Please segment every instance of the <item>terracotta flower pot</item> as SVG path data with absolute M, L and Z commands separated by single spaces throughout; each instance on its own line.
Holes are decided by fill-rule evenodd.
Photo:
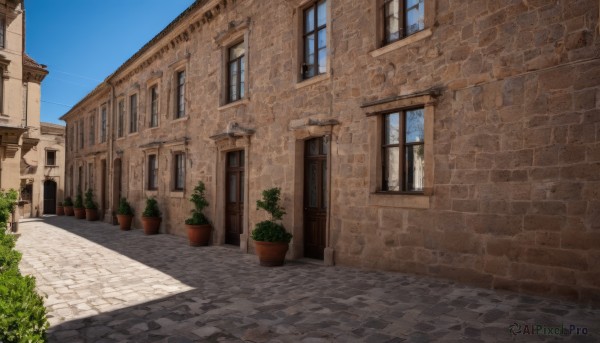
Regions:
M 94 221 L 98 220 L 98 210 L 96 209 L 85 209 L 85 214 L 87 222 L 88 221 Z
M 159 217 L 142 217 L 141 219 L 143 228 L 146 235 L 151 235 L 158 234 L 161 222 L 161 218 Z
M 64 207 L 62 206 L 57 206 L 56 210 L 56 214 L 59 216 L 64 216 L 65 214 Z
M 86 219 L 86 212 L 84 208 L 74 208 L 74 214 L 76 219 Z
M 74 215 L 74 211 L 73 206 L 64 206 L 64 211 L 66 216 L 72 216 Z
M 285 256 L 289 246 L 289 244 L 284 242 L 269 242 L 255 241 L 256 253 L 259 259 L 261 266 L 266 266 L 270 267 L 277 266 L 282 266 L 285 260 Z
M 127 215 L 117 214 L 117 219 L 121 230 L 125 231 L 130 230 L 133 217 L 133 215 Z
M 204 225 L 190 225 L 186 224 L 187 231 L 189 240 L 189 246 L 208 246 L 211 236 L 212 227 L 208 224 Z

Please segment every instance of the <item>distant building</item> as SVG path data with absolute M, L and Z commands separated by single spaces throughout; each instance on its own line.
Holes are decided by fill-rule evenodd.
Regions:
M 6 190 L 10 189 L 21 190 L 22 183 L 21 174 L 23 161 L 36 150 L 41 137 L 40 124 L 40 92 L 41 82 L 48 73 L 45 66 L 37 63 L 25 53 L 25 43 L 24 29 L 25 17 L 23 0 L 0 0 L 0 72 L 2 76 L 0 80 L 0 189 Z M 39 191 L 34 184 L 33 191 L 34 193 Z
M 249 231 L 266 216 L 254 206 L 265 188 L 281 187 L 286 214 L 282 223 L 294 236 L 288 258 L 320 258 L 326 263 L 427 274 L 487 287 L 590 300 L 600 295 L 600 105 L 599 1 L 434 1 L 364 0 L 200 1 L 193 4 L 61 118 L 67 122 L 67 194 L 93 187 L 105 220 L 111 222 L 122 195 L 134 204 L 138 226 L 146 197 L 156 197 L 163 215 L 162 232 L 184 236 L 184 223 L 192 206 L 188 199 L 198 181 L 206 182 L 210 206 L 206 213 L 214 226 L 213 244 L 237 244 L 244 253 L 254 251 Z

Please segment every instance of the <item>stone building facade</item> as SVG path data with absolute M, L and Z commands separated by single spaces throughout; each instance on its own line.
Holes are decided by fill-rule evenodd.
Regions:
M 67 123 L 67 194 L 74 195 L 76 189 L 94 188 L 106 221 L 112 221 L 119 197 L 125 196 L 135 205 L 137 225 L 147 197 L 157 197 L 163 216 L 162 232 L 184 236 L 183 223 L 191 208 L 190 193 L 198 181 L 206 182 L 210 205 L 207 213 L 214 227 L 213 244 L 235 244 L 248 253 L 254 249 L 248 233 L 264 216 L 254 205 L 265 188 L 281 187 L 286 214 L 283 223 L 294 236 L 288 258 L 321 258 L 327 263 L 432 275 L 486 287 L 596 301 L 600 299 L 600 52 L 598 0 L 533 1 L 478 1 L 289 0 L 285 1 L 215 0 L 197 1 L 62 117 Z
M 0 189 L 6 190 L 10 189 L 21 190 L 22 178 L 27 176 L 21 174 L 23 161 L 32 155 L 31 151 L 36 147 L 40 140 L 40 110 L 41 82 L 48 73 L 45 66 L 37 63 L 25 53 L 25 12 L 23 0 L 0 0 L 0 73 L 2 77 L 0 81 Z
M 39 138 L 37 144 L 22 157 L 21 164 L 20 205 L 20 213 L 23 218 L 36 217 L 46 214 L 55 214 L 59 199 L 64 199 L 65 153 L 65 127 L 60 125 L 49 123 L 41 122 L 39 129 Z

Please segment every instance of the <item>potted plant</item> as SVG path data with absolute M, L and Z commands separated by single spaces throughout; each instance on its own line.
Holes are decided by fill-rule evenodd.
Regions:
M 76 197 L 74 204 L 74 210 L 75 218 L 80 219 L 85 219 L 86 217 L 85 209 L 83 203 L 83 199 L 80 191 L 79 191 Z
M 205 197 L 205 184 L 200 180 L 195 188 L 190 200 L 194 204 L 194 208 L 192 211 L 192 216 L 185 220 L 190 246 L 205 246 L 209 244 L 212 229 L 210 224 L 203 211 L 209 204 Z
M 119 204 L 117 215 L 117 219 L 120 226 L 120 229 L 125 231 L 130 230 L 133 217 L 133 210 L 126 198 L 121 198 Z
M 145 235 L 149 235 L 158 234 L 161 222 L 160 213 L 157 202 L 155 198 L 151 197 L 146 199 L 146 206 L 143 212 L 141 220 Z
M 71 197 L 66 197 L 63 203 L 65 215 L 68 216 L 72 216 L 74 215 L 73 204 Z
M 65 214 L 64 209 L 63 202 L 58 202 L 58 204 L 56 210 L 56 214 L 59 216 L 64 216 Z
M 85 199 L 84 203 L 86 218 L 86 220 L 90 221 L 94 221 L 98 219 L 98 212 L 96 203 L 93 200 L 93 191 L 92 189 L 88 189 L 85 194 Z
M 280 196 L 280 188 L 273 188 L 262 191 L 262 195 L 263 199 L 257 201 L 257 209 L 262 209 L 266 211 L 271 215 L 271 219 L 259 222 L 255 227 L 251 234 L 252 239 L 255 241 L 256 252 L 261 266 L 281 266 L 284 262 L 286 253 L 289 247 L 289 243 L 292 238 L 292 234 L 288 233 L 280 222 L 285 212 L 283 207 L 279 206 Z

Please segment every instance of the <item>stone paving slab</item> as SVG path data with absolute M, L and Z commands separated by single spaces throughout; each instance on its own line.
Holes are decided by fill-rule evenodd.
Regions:
M 140 230 L 124 232 L 109 224 L 77 220 L 72 217 L 46 217 L 21 222 L 17 247 L 23 254 L 21 272 L 36 276 L 40 292 L 45 294 L 51 327 L 49 333 L 49 342 L 366 342 L 501 342 L 558 341 L 600 342 L 600 310 L 562 301 L 470 287 L 447 281 L 398 273 L 371 271 L 341 267 L 328 267 L 292 261 L 279 268 L 260 268 L 255 257 L 228 247 L 189 247 L 185 238 L 168 235 L 145 236 Z M 563 326 L 567 330 L 574 326 L 572 334 L 561 336 L 549 331 Z

